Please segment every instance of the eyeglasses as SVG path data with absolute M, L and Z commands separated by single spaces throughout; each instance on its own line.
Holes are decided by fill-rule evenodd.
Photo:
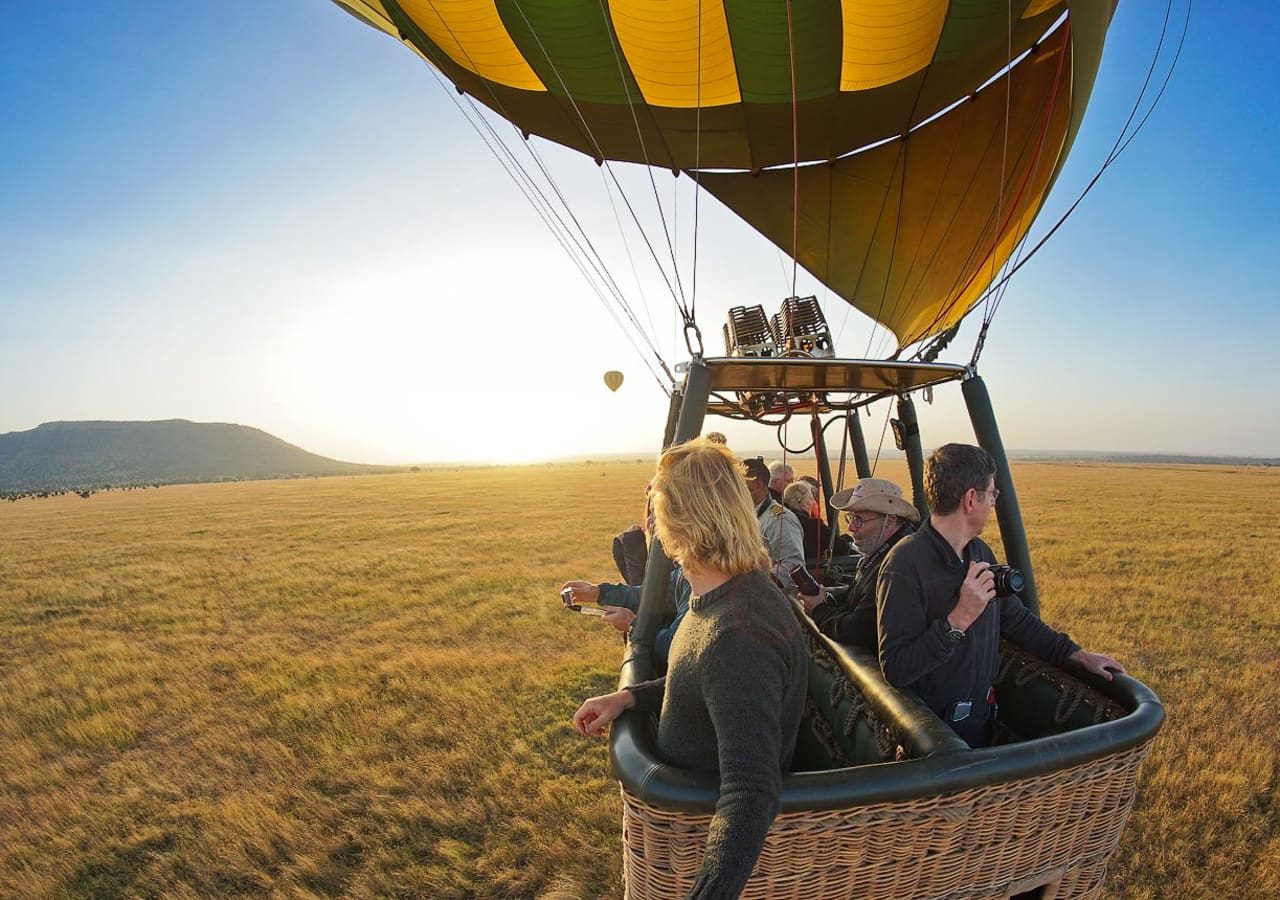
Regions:
M 867 516 L 851 513 L 845 513 L 845 521 L 854 529 L 859 529 L 877 520 L 886 517 L 882 514 Z
M 998 488 L 993 488 L 991 489 L 975 489 L 977 493 L 982 494 L 990 493 L 991 497 L 991 503 L 994 505 L 998 499 L 1000 492 Z

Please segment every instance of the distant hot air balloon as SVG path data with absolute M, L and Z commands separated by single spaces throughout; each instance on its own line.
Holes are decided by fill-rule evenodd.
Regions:
M 623 374 L 619 371 L 614 370 L 604 373 L 604 382 L 612 392 L 616 392 L 623 382 L 624 378 Z

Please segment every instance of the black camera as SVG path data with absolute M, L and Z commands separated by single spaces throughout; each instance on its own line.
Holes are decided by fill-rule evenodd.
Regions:
M 1025 586 L 1025 575 L 1019 570 L 1007 565 L 990 565 L 987 570 L 994 576 L 994 587 L 997 596 L 1007 596 L 1020 593 Z
M 799 564 L 790 568 L 790 575 L 793 581 L 796 585 L 800 593 L 806 596 L 817 596 L 820 592 L 820 586 L 807 570 L 804 565 Z

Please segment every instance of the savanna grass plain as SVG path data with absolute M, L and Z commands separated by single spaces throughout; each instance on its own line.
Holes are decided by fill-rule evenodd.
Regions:
M 603 743 L 576 737 L 568 720 L 581 698 L 612 689 L 621 653 L 618 636 L 595 619 L 562 611 L 556 591 L 566 578 L 614 579 L 608 538 L 639 517 L 652 462 L 430 470 L 400 475 L 187 486 L 0 505 L 0 895 L 16 897 L 618 897 L 620 892 L 619 802 Z M 1110 870 L 1105 897 L 1126 898 L 1280 897 L 1280 574 L 1280 470 L 1229 466 L 1183 467 L 1014 463 L 1047 619 L 1089 648 L 1113 653 L 1163 698 L 1169 718 L 1142 770 L 1137 804 Z M 900 465 L 880 472 L 904 481 Z

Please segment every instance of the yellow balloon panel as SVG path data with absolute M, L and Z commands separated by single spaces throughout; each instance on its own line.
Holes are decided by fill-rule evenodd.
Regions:
M 500 18 L 493 0 L 400 0 L 400 7 L 428 37 L 458 65 L 474 74 L 504 86 L 533 91 L 546 91 L 545 87 L 515 44 Z
M 843 44 L 840 88 L 846 91 L 861 91 L 896 82 L 926 67 L 932 60 L 946 17 L 949 4 L 946 0 L 843 0 Z
M 735 104 L 741 99 L 733 51 L 723 4 L 717 0 L 611 0 L 609 6 L 614 29 L 623 54 L 647 103 L 670 108 L 689 108 Z

